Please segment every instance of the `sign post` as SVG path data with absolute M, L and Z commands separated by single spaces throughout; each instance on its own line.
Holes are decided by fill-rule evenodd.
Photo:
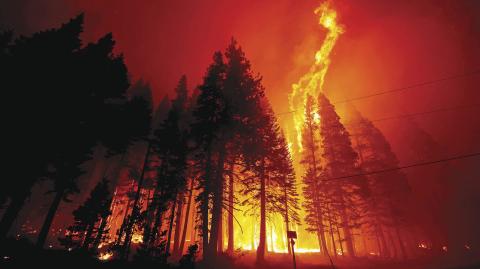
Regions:
M 294 248 L 295 242 L 294 238 L 295 240 L 297 237 L 296 231 L 287 231 L 287 241 L 289 238 L 292 250 L 293 260 L 293 268 L 296 269 L 296 261 Z

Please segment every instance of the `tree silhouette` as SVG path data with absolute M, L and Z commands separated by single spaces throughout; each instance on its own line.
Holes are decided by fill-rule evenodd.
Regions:
M 75 223 L 68 229 L 70 235 L 75 234 L 83 235 L 82 242 L 78 242 L 78 245 L 85 249 L 89 249 L 92 244 L 95 246 L 95 242 L 97 238 L 101 239 L 105 233 L 103 222 L 104 219 L 110 215 L 110 211 L 111 199 L 108 180 L 104 178 L 101 182 L 99 182 L 91 192 L 87 200 L 73 212 Z M 99 221 L 102 221 L 99 225 L 97 225 Z M 65 241 L 65 239 L 61 239 L 61 241 Z M 92 236 L 96 233 L 95 237 Z
M 199 186 L 201 190 L 197 200 L 199 204 L 201 216 L 201 227 L 203 254 L 205 259 L 207 255 L 209 243 L 209 201 L 213 186 L 213 153 L 218 131 L 224 122 L 224 112 L 225 100 L 223 91 L 223 87 L 225 74 L 225 66 L 221 52 L 216 52 L 213 57 L 213 62 L 209 67 L 203 81 L 203 84 L 199 86 L 200 94 L 197 99 L 197 103 L 193 113 L 194 119 L 192 125 L 192 134 L 196 145 L 195 160 L 197 160 L 199 175 Z
M 305 199 L 304 207 L 305 207 L 307 213 L 305 217 L 306 223 L 308 226 L 308 230 L 316 233 L 319 241 L 319 245 L 324 255 L 328 254 L 325 236 L 324 225 L 324 216 L 326 213 L 326 207 L 328 190 L 326 184 L 322 182 L 320 161 L 319 138 L 318 125 L 320 120 L 318 115 L 314 98 L 310 94 L 307 98 L 305 106 L 305 118 L 302 145 L 304 149 L 303 152 L 303 157 L 301 162 L 305 167 L 306 174 L 302 177 L 305 184 L 303 191 Z M 321 189 L 323 186 L 325 189 Z
M 321 92 L 318 97 L 318 113 L 320 117 L 320 130 L 321 142 L 323 151 L 322 156 L 325 162 L 324 171 L 324 176 L 328 178 L 334 178 L 353 175 L 360 174 L 361 170 L 358 166 L 358 154 L 353 150 L 349 133 L 342 124 L 339 117 L 335 111 L 334 107 Z M 358 209 L 364 208 L 364 202 L 369 195 L 365 177 L 357 177 L 331 181 L 333 198 L 333 202 L 332 207 L 339 212 L 340 222 L 348 255 L 355 257 L 353 235 L 351 229 L 356 223 L 359 218 L 359 214 Z M 343 240 L 339 238 L 340 246 Z
M 371 175 L 367 177 L 371 196 L 371 203 L 369 210 L 369 217 L 374 220 L 371 225 L 378 241 L 380 251 L 382 255 L 388 256 L 388 248 L 384 234 L 386 228 L 392 228 L 397 238 L 402 258 L 406 260 L 406 253 L 404 239 L 402 241 L 401 230 L 407 228 L 410 224 L 408 213 L 408 207 L 410 203 L 410 187 L 407 181 L 406 175 L 399 170 L 386 173 Z M 396 156 L 393 152 L 389 143 L 380 130 L 374 126 L 372 122 L 364 117 L 357 110 L 353 109 L 353 119 L 356 123 L 351 125 L 351 133 L 354 143 L 354 147 L 359 156 L 361 166 L 363 171 L 367 173 L 397 167 L 399 166 L 399 162 Z
M 147 128 L 140 126 L 146 122 L 150 111 L 143 100 L 135 99 L 129 100 L 126 95 L 129 84 L 127 72 L 122 55 L 113 55 L 114 42 L 110 33 L 95 42 L 83 47 L 79 36 L 83 29 L 83 15 L 80 15 L 58 28 L 36 33 L 29 37 L 21 36 L 7 47 L 8 67 L 7 76 L 1 80 L 11 91 L 9 98 L 25 100 L 22 108 L 16 110 L 18 117 L 13 121 L 7 123 L 8 129 L 16 132 L 9 134 L 16 147 L 11 151 L 10 167 L 20 179 L 8 191 L 9 205 L 0 223 L 0 237 L 5 236 L 29 194 L 32 186 L 40 178 L 47 178 L 53 181 L 55 196 L 46 217 L 37 242 L 38 247 L 43 246 L 59 204 L 63 200 L 68 200 L 69 194 L 79 191 L 74 180 L 83 173 L 78 166 L 91 158 L 91 150 L 95 145 L 104 144 L 111 154 L 122 152 L 131 141 L 142 136 Z M 23 154 L 29 151 L 29 169 L 20 169 L 25 163 Z M 36 135 L 27 137 L 30 130 L 37 130 Z M 30 98 L 21 98 L 26 94 Z M 25 121 L 30 123 L 27 128 Z

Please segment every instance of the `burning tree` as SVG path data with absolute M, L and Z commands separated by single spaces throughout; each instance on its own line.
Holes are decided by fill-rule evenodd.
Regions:
M 320 133 L 322 149 L 322 156 L 324 163 L 323 171 L 324 179 L 329 186 L 329 192 L 330 200 L 329 207 L 337 212 L 338 217 L 330 215 L 331 220 L 337 220 L 342 230 L 344 239 L 340 238 L 340 234 L 337 229 L 339 244 L 343 250 L 342 241 L 344 241 L 348 255 L 355 256 L 354 247 L 354 240 L 352 232 L 352 228 L 358 228 L 359 222 L 365 212 L 365 203 L 369 198 L 369 192 L 365 176 L 357 176 L 362 173 L 358 165 L 358 156 L 352 147 L 349 133 L 342 124 L 339 117 L 335 111 L 334 107 L 323 94 L 319 94 L 318 99 L 318 113 L 320 117 Z
M 245 155 L 247 167 L 252 170 L 252 175 L 243 179 L 244 188 L 243 194 L 247 197 L 242 204 L 250 205 L 250 210 L 259 211 L 260 219 L 260 231 L 259 244 L 257 250 L 257 262 L 263 262 L 265 253 L 267 249 L 266 232 L 267 219 L 275 214 L 280 214 L 284 220 L 286 230 L 289 229 L 290 224 L 299 223 L 298 209 L 298 196 L 296 189 L 295 177 L 287 143 L 267 102 L 262 116 L 257 117 L 257 134 L 247 142 L 247 151 Z
M 305 199 L 304 206 L 307 213 L 305 217 L 306 222 L 309 231 L 317 233 L 320 248 L 325 256 L 328 252 L 325 236 L 325 231 L 324 216 L 327 211 L 326 205 L 327 203 L 327 189 L 320 189 L 327 186 L 321 182 L 321 173 L 322 169 L 320 164 L 321 158 L 319 146 L 319 137 L 318 126 L 320 118 L 316 110 L 316 105 L 313 97 L 308 94 L 305 106 L 305 121 L 303 129 L 303 139 L 302 143 L 303 149 L 303 157 L 301 162 L 305 167 L 306 172 L 303 177 L 303 181 L 305 185 L 303 192 Z

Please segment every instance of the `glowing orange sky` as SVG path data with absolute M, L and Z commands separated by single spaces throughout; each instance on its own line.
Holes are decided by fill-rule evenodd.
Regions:
M 232 36 L 238 40 L 252 64 L 252 68 L 263 76 L 268 97 L 276 113 L 289 111 L 288 98 L 292 86 L 308 69 L 314 60 L 315 51 L 321 46 L 326 31 L 318 25 L 318 17 L 312 12 L 323 1 L 311 0 L 205 0 L 179 1 L 145 0 L 139 1 L 113 0 L 3 0 L 0 9 L 0 27 L 13 28 L 17 33 L 26 34 L 59 25 L 84 10 L 86 21 L 84 40 L 92 41 L 111 31 L 117 43 L 117 51 L 123 53 L 129 70 L 134 79 L 143 78 L 151 83 L 156 102 L 166 94 L 172 95 L 175 85 L 182 74 L 187 74 L 190 89 L 199 84 L 215 50 L 224 50 Z M 480 1 L 426 0 L 403 1 L 367 0 L 331 0 L 345 29 L 333 50 L 330 68 L 326 76 L 324 88 L 327 95 L 333 102 L 365 95 L 480 69 Z M 353 102 L 359 111 L 371 119 L 375 119 L 470 104 L 480 104 L 480 75 L 361 100 Z M 480 108 L 421 116 L 414 119 L 437 140 L 448 157 L 480 150 Z M 393 120 L 378 123 L 378 127 L 385 133 L 403 164 L 412 162 L 401 151 L 406 147 L 399 142 L 397 128 L 401 122 Z M 470 173 L 471 180 L 462 186 L 479 195 L 480 191 L 478 159 L 456 163 L 459 167 Z M 289 114 L 278 116 L 282 123 L 291 119 Z M 343 105 L 337 105 L 337 111 L 343 113 Z
M 146 0 L 137 2 L 112 0 L 99 1 L 93 0 L 6 0 L 7 4 L 0 10 L 0 23 L 24 33 L 57 26 L 83 10 L 86 14 L 85 40 L 94 40 L 110 30 L 117 41 L 117 51 L 124 53 L 127 65 L 134 78 L 144 78 L 152 84 L 156 102 L 166 93 L 171 93 L 180 76 L 186 73 L 191 88 L 198 84 L 215 50 L 224 50 L 232 35 L 240 42 L 252 64 L 254 70 L 263 76 L 268 96 L 276 113 L 288 111 L 288 95 L 292 85 L 308 68 L 325 35 L 325 31 L 319 27 L 313 11 L 321 1 L 268 0 L 264 1 L 245 0 L 239 1 L 168 1 Z M 342 0 L 332 2 L 347 30 L 339 40 L 333 52 L 331 65 L 326 77 L 325 92 L 334 101 L 407 85 L 418 82 L 479 69 L 480 25 L 479 3 L 475 1 L 420 0 L 416 1 Z M 355 103 L 362 112 L 371 118 L 376 118 L 458 105 L 478 100 L 479 94 L 474 88 L 479 82 L 478 77 L 456 81 L 429 88 L 363 100 Z M 424 124 L 446 140 L 452 140 L 448 130 L 443 130 L 438 121 L 426 119 Z M 472 130 L 467 128 L 475 122 L 463 123 L 456 127 L 465 129 L 468 142 L 473 139 Z M 458 116 L 442 115 L 448 124 L 454 124 Z M 451 148 L 469 148 L 470 144 L 463 142 Z M 437 90 L 441 87 L 455 87 L 459 90 Z M 287 116 L 281 116 L 280 121 L 286 120 Z

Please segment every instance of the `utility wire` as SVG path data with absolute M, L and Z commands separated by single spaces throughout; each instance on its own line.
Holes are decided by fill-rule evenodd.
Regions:
M 356 97 L 339 101 L 332 102 L 333 105 L 337 104 L 360 100 L 369 98 L 382 95 L 411 89 L 431 84 L 460 78 L 472 76 L 480 74 L 480 70 L 475 70 L 475 71 L 454 75 L 449 76 L 433 80 L 425 81 L 398 88 L 382 91 L 372 94 Z M 299 110 L 288 111 L 275 114 L 277 115 L 281 115 L 293 113 Z
M 425 115 L 437 113 L 441 112 L 454 111 L 463 109 L 476 108 L 480 107 L 480 104 L 469 104 L 467 105 L 463 105 L 445 108 L 442 108 L 433 110 L 417 112 L 409 114 L 404 114 L 400 115 L 381 118 L 375 119 L 365 119 L 371 122 L 379 122 L 398 119 L 412 118 Z M 362 124 L 363 120 L 353 120 L 343 123 L 344 126 L 353 126 Z M 324 127 L 328 127 L 330 126 L 326 126 Z
M 457 110 L 471 108 L 480 107 L 480 104 L 470 104 L 468 105 L 464 105 L 446 108 L 442 108 L 433 110 L 426 111 L 400 115 L 382 118 L 370 120 L 368 121 L 375 122 L 386 121 L 391 120 L 407 118 L 411 118 L 413 117 L 426 115 L 441 112 L 453 111 Z M 344 125 L 344 126 L 361 124 L 360 123 L 362 122 L 357 120 L 358 121 L 349 121 L 342 125 Z
M 355 101 L 359 100 L 378 96 L 391 93 L 396 92 L 407 90 L 427 85 L 436 83 L 450 80 L 460 78 L 471 76 L 478 74 L 480 74 L 480 70 L 476 70 L 474 71 L 462 74 L 454 75 L 442 78 L 417 83 L 402 87 L 392 89 L 378 92 L 373 94 L 366 95 L 348 99 L 343 100 L 334 102 L 331 104 L 347 103 L 345 102 Z
M 384 173 L 398 170 L 410 168 L 415 167 L 430 165 L 444 162 L 448 162 L 454 160 L 465 159 L 480 156 L 480 152 L 479 152 L 468 154 L 456 156 L 432 161 L 416 163 L 403 166 L 400 166 L 386 169 L 373 171 L 364 173 L 360 173 L 351 175 L 336 177 L 325 179 L 322 181 L 329 181 L 345 179 L 363 176 L 367 176 L 371 175 Z

